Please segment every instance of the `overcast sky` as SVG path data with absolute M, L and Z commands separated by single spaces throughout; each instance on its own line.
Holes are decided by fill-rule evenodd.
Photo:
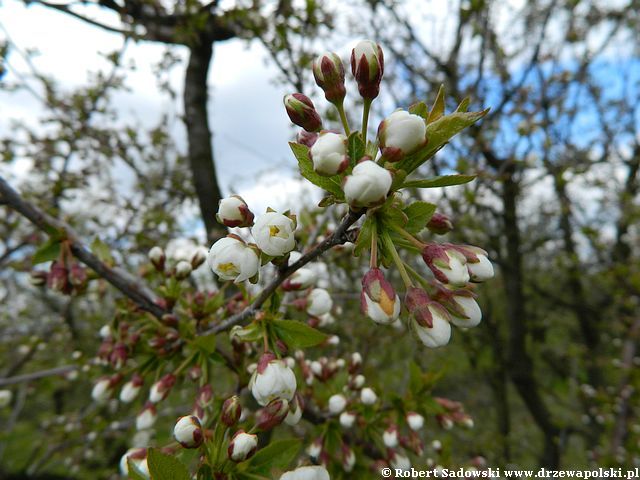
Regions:
M 227 194 L 231 188 L 247 197 L 247 201 L 261 209 L 269 203 L 276 207 L 287 207 L 287 196 L 300 191 L 301 183 L 296 179 L 295 162 L 287 144 L 293 133 L 282 104 L 282 96 L 288 92 L 284 86 L 273 84 L 278 72 L 265 61 L 265 51 L 258 45 L 236 40 L 216 44 L 213 64 L 209 75 L 210 97 L 209 103 L 217 168 L 221 185 Z M 0 38 L 7 36 L 22 50 L 37 49 L 39 53 L 33 61 L 39 72 L 52 76 L 64 89 L 80 86 L 87 82 L 89 72 L 108 68 L 108 63 L 97 53 L 108 53 L 122 48 L 123 40 L 120 35 L 104 31 L 61 13 L 36 5 L 26 7 L 21 0 L 5 0 L 0 7 Z M 163 112 L 181 110 L 180 97 L 174 102 L 159 92 L 151 67 L 162 58 L 165 46 L 148 42 L 128 43 L 124 62 L 134 61 L 138 69 L 127 75 L 127 85 L 132 92 L 117 95 L 114 104 L 124 119 L 137 121 L 146 126 L 156 125 Z M 35 124 L 40 110 L 37 100 L 27 93 L 11 94 L 0 91 L 1 114 L 0 119 L 0 132 L 6 132 L 12 119 L 19 118 Z M 29 75 L 28 66 L 15 51 L 9 58 L 9 70 L 4 80 L 15 81 L 17 73 Z M 181 93 L 185 65 L 179 65 L 171 71 L 171 84 Z M 173 132 L 182 150 L 186 150 L 184 127 L 177 121 Z M 268 181 L 259 186 L 254 183 L 256 172 L 268 172 Z M 175 52 L 186 59 L 186 49 L 176 47 Z M 102 12 L 92 9 L 94 18 Z M 281 181 L 276 191 L 271 187 Z

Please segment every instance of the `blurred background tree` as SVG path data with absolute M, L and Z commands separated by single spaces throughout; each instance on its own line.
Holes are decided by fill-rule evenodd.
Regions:
M 389 53 L 384 80 L 390 87 L 374 113 L 379 121 L 387 110 L 425 99 L 430 104 L 442 84 L 451 98 L 450 111 L 465 96 L 477 107 L 493 108 L 478 126 L 455 141 L 425 167 L 430 173 L 479 173 L 476 182 L 447 190 L 441 201 L 456 227 L 448 238 L 484 247 L 499 267 L 499 280 L 480 289 L 484 318 L 479 331 L 457 336 L 445 351 L 426 351 L 394 334 L 384 338 L 355 312 L 362 265 L 340 254 L 328 261 L 328 271 L 344 285 L 342 318 L 354 320 L 332 328 L 370 359 L 369 374 L 393 384 L 408 351 L 424 369 L 444 370 L 436 392 L 463 402 L 477 424 L 473 431 L 442 433 L 453 465 L 480 454 L 489 464 L 575 468 L 612 465 L 631 466 L 640 463 L 638 396 L 639 335 L 638 202 L 640 155 L 640 117 L 639 2 L 557 1 L 498 2 L 474 0 L 457 2 L 352 2 L 348 5 L 311 2 L 98 2 L 89 4 L 34 2 L 122 35 L 127 49 L 144 40 L 187 48 L 181 116 L 186 126 L 186 148 L 175 138 L 175 114 L 168 112 L 148 131 L 120 120 L 112 97 L 126 87 L 127 69 L 120 50 L 106 56 L 112 67 L 75 92 L 66 92 L 53 80 L 33 70 L 36 82 L 8 74 L 0 87 L 8 92 L 31 88 L 47 112 L 36 127 L 18 123 L 2 140 L 2 175 L 11 175 L 19 161 L 30 160 L 29 174 L 18 182 L 22 195 L 69 224 L 124 271 L 140 272 L 148 248 L 186 237 L 192 246 L 203 243 L 192 225 L 204 225 L 208 241 L 221 234 L 214 217 L 222 189 L 215 171 L 238 159 L 214 157 L 208 98 L 214 44 L 234 38 L 262 44 L 267 59 L 277 67 L 281 84 L 309 94 L 313 84 L 307 68 L 314 55 L 347 39 L 370 36 Z M 98 345 L 95 331 L 113 315 L 115 292 L 101 281 L 83 297 L 62 298 L 28 285 L 35 247 L 44 244 L 45 236 L 7 207 L 0 215 L 2 366 L 0 384 L 17 375 L 57 366 L 73 368 L 84 360 L 70 357 L 72 351 L 91 359 Z M 84 426 L 87 382 L 47 377 L 13 384 L 14 402 L 0 416 L 6 425 L 0 439 L 0 470 L 28 477 L 51 471 L 74 479 L 99 468 L 108 479 L 125 447 L 131 426 L 125 422 L 107 430 L 108 418 Z M 317 225 L 311 240 L 331 229 L 333 218 L 307 213 Z M 12 55 L 30 55 L 7 39 L 1 51 L 7 69 Z M 96 429 L 107 431 L 86 457 L 85 439 Z M 179 60 L 169 53 L 159 75 Z M 54 437 L 56 441 L 40 446 L 35 439 Z M 109 11 L 104 24 L 93 12 Z M 203 286 L 212 280 L 203 274 Z

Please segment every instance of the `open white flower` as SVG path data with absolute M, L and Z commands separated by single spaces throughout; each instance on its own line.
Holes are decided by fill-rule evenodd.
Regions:
M 346 177 L 343 184 L 343 188 L 347 202 L 354 207 L 369 207 L 383 202 L 389 192 L 392 182 L 392 176 L 389 171 L 370 160 L 366 160 L 357 164 L 353 169 L 351 175 Z
M 223 280 L 229 280 L 238 283 L 249 279 L 253 277 L 257 274 L 259 267 L 259 259 L 255 250 L 248 246 L 240 239 L 234 236 L 228 236 L 219 240 L 213 244 L 208 254 L 207 262 L 212 271 L 218 275 Z
M 251 232 L 259 248 L 268 255 L 273 256 L 281 256 L 293 250 L 295 246 L 295 239 L 294 235 L 295 225 L 293 220 L 285 215 L 274 212 L 267 212 L 257 218 Z

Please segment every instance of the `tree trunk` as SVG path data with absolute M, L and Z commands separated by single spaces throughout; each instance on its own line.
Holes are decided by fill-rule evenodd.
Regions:
M 184 90 L 184 102 L 185 122 L 187 131 L 189 164 L 192 172 L 194 186 L 209 242 L 221 235 L 222 230 L 216 221 L 215 216 L 221 195 L 215 168 L 212 144 L 212 136 L 209 124 L 207 103 L 208 95 L 207 76 L 213 53 L 212 41 L 202 34 L 198 43 L 190 47 Z

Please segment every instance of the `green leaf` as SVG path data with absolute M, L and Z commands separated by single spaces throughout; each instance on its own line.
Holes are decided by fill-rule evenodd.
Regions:
M 264 472 L 268 473 L 271 469 L 276 468 L 283 469 L 287 468 L 296 457 L 301 447 L 301 441 L 298 439 L 287 439 L 275 441 L 258 451 L 249 461 L 249 471 L 260 473 Z
M 109 247 L 97 237 L 93 241 L 90 246 L 91 251 L 103 262 L 109 265 L 114 265 L 114 261 Z
M 327 207 L 331 205 L 336 203 L 336 200 L 335 196 L 331 195 L 326 195 L 328 196 L 323 197 L 319 203 L 318 202 L 318 207 Z
M 165 454 L 156 449 L 152 448 L 148 450 L 148 463 L 150 472 L 151 480 L 192 480 L 187 467 L 176 458 Z
M 456 112 L 460 112 L 464 113 L 467 112 L 470 101 L 471 100 L 467 97 L 463 99 L 459 105 L 456 110 Z
M 444 87 L 445 86 L 441 85 L 438 92 L 436 99 L 429 113 L 427 120 L 427 124 L 431 123 L 435 121 L 444 116 L 445 108 L 445 96 Z
M 371 223 L 375 221 L 372 217 L 367 217 L 362 225 L 355 244 L 354 250 L 354 254 L 357 258 L 364 251 L 369 250 L 371 246 L 371 240 L 373 223 Z
M 196 337 L 193 342 L 197 347 L 203 351 L 208 354 L 215 352 L 216 348 L 216 334 L 208 334 L 210 335 Z
M 128 480 L 148 480 L 146 476 L 143 475 L 141 471 L 134 462 L 131 458 L 127 458 L 128 474 Z
M 476 178 L 476 175 L 447 175 L 443 176 L 439 176 L 428 179 L 408 181 L 404 183 L 403 188 L 433 188 L 451 186 L 465 184 L 470 182 Z
M 348 139 L 348 153 L 351 160 L 351 165 L 353 166 L 364 156 L 365 152 L 365 145 L 360 132 L 352 132 Z
M 441 117 L 437 120 L 427 125 L 427 134 L 428 142 L 426 146 L 418 151 L 408 156 L 400 162 L 397 168 L 406 170 L 409 174 L 434 155 L 453 137 L 476 122 L 487 114 L 489 109 L 478 112 L 462 112 L 458 111 L 448 115 Z
M 318 174 L 313 170 L 313 165 L 309 155 L 309 148 L 305 145 L 300 144 L 293 142 L 289 142 L 290 147 L 295 156 L 298 161 L 299 168 L 302 176 L 317 186 L 333 194 L 337 199 L 344 199 L 344 195 L 341 187 L 341 183 L 338 176 L 330 177 L 325 177 Z
M 436 210 L 436 205 L 431 203 L 420 201 L 416 201 L 404 209 L 404 212 L 409 220 L 404 229 L 411 233 L 417 233 L 424 229 L 426 225 Z
M 60 253 L 60 245 L 59 241 L 55 240 L 49 239 L 37 249 L 32 258 L 32 265 L 34 265 L 50 261 L 56 260 Z
M 382 213 L 384 222 L 390 225 L 394 225 L 401 228 L 404 228 L 408 221 L 407 215 L 399 208 L 395 204 L 385 209 Z
M 296 348 L 302 348 L 311 347 L 319 344 L 326 340 L 327 335 L 322 332 L 311 327 L 301 322 L 292 320 L 273 320 L 272 323 L 278 337 L 286 343 L 289 347 Z
M 427 119 L 429 115 L 429 111 L 427 105 L 423 102 L 419 102 L 415 104 L 414 104 L 409 107 L 409 112 L 412 114 L 418 115 L 423 118 Z

